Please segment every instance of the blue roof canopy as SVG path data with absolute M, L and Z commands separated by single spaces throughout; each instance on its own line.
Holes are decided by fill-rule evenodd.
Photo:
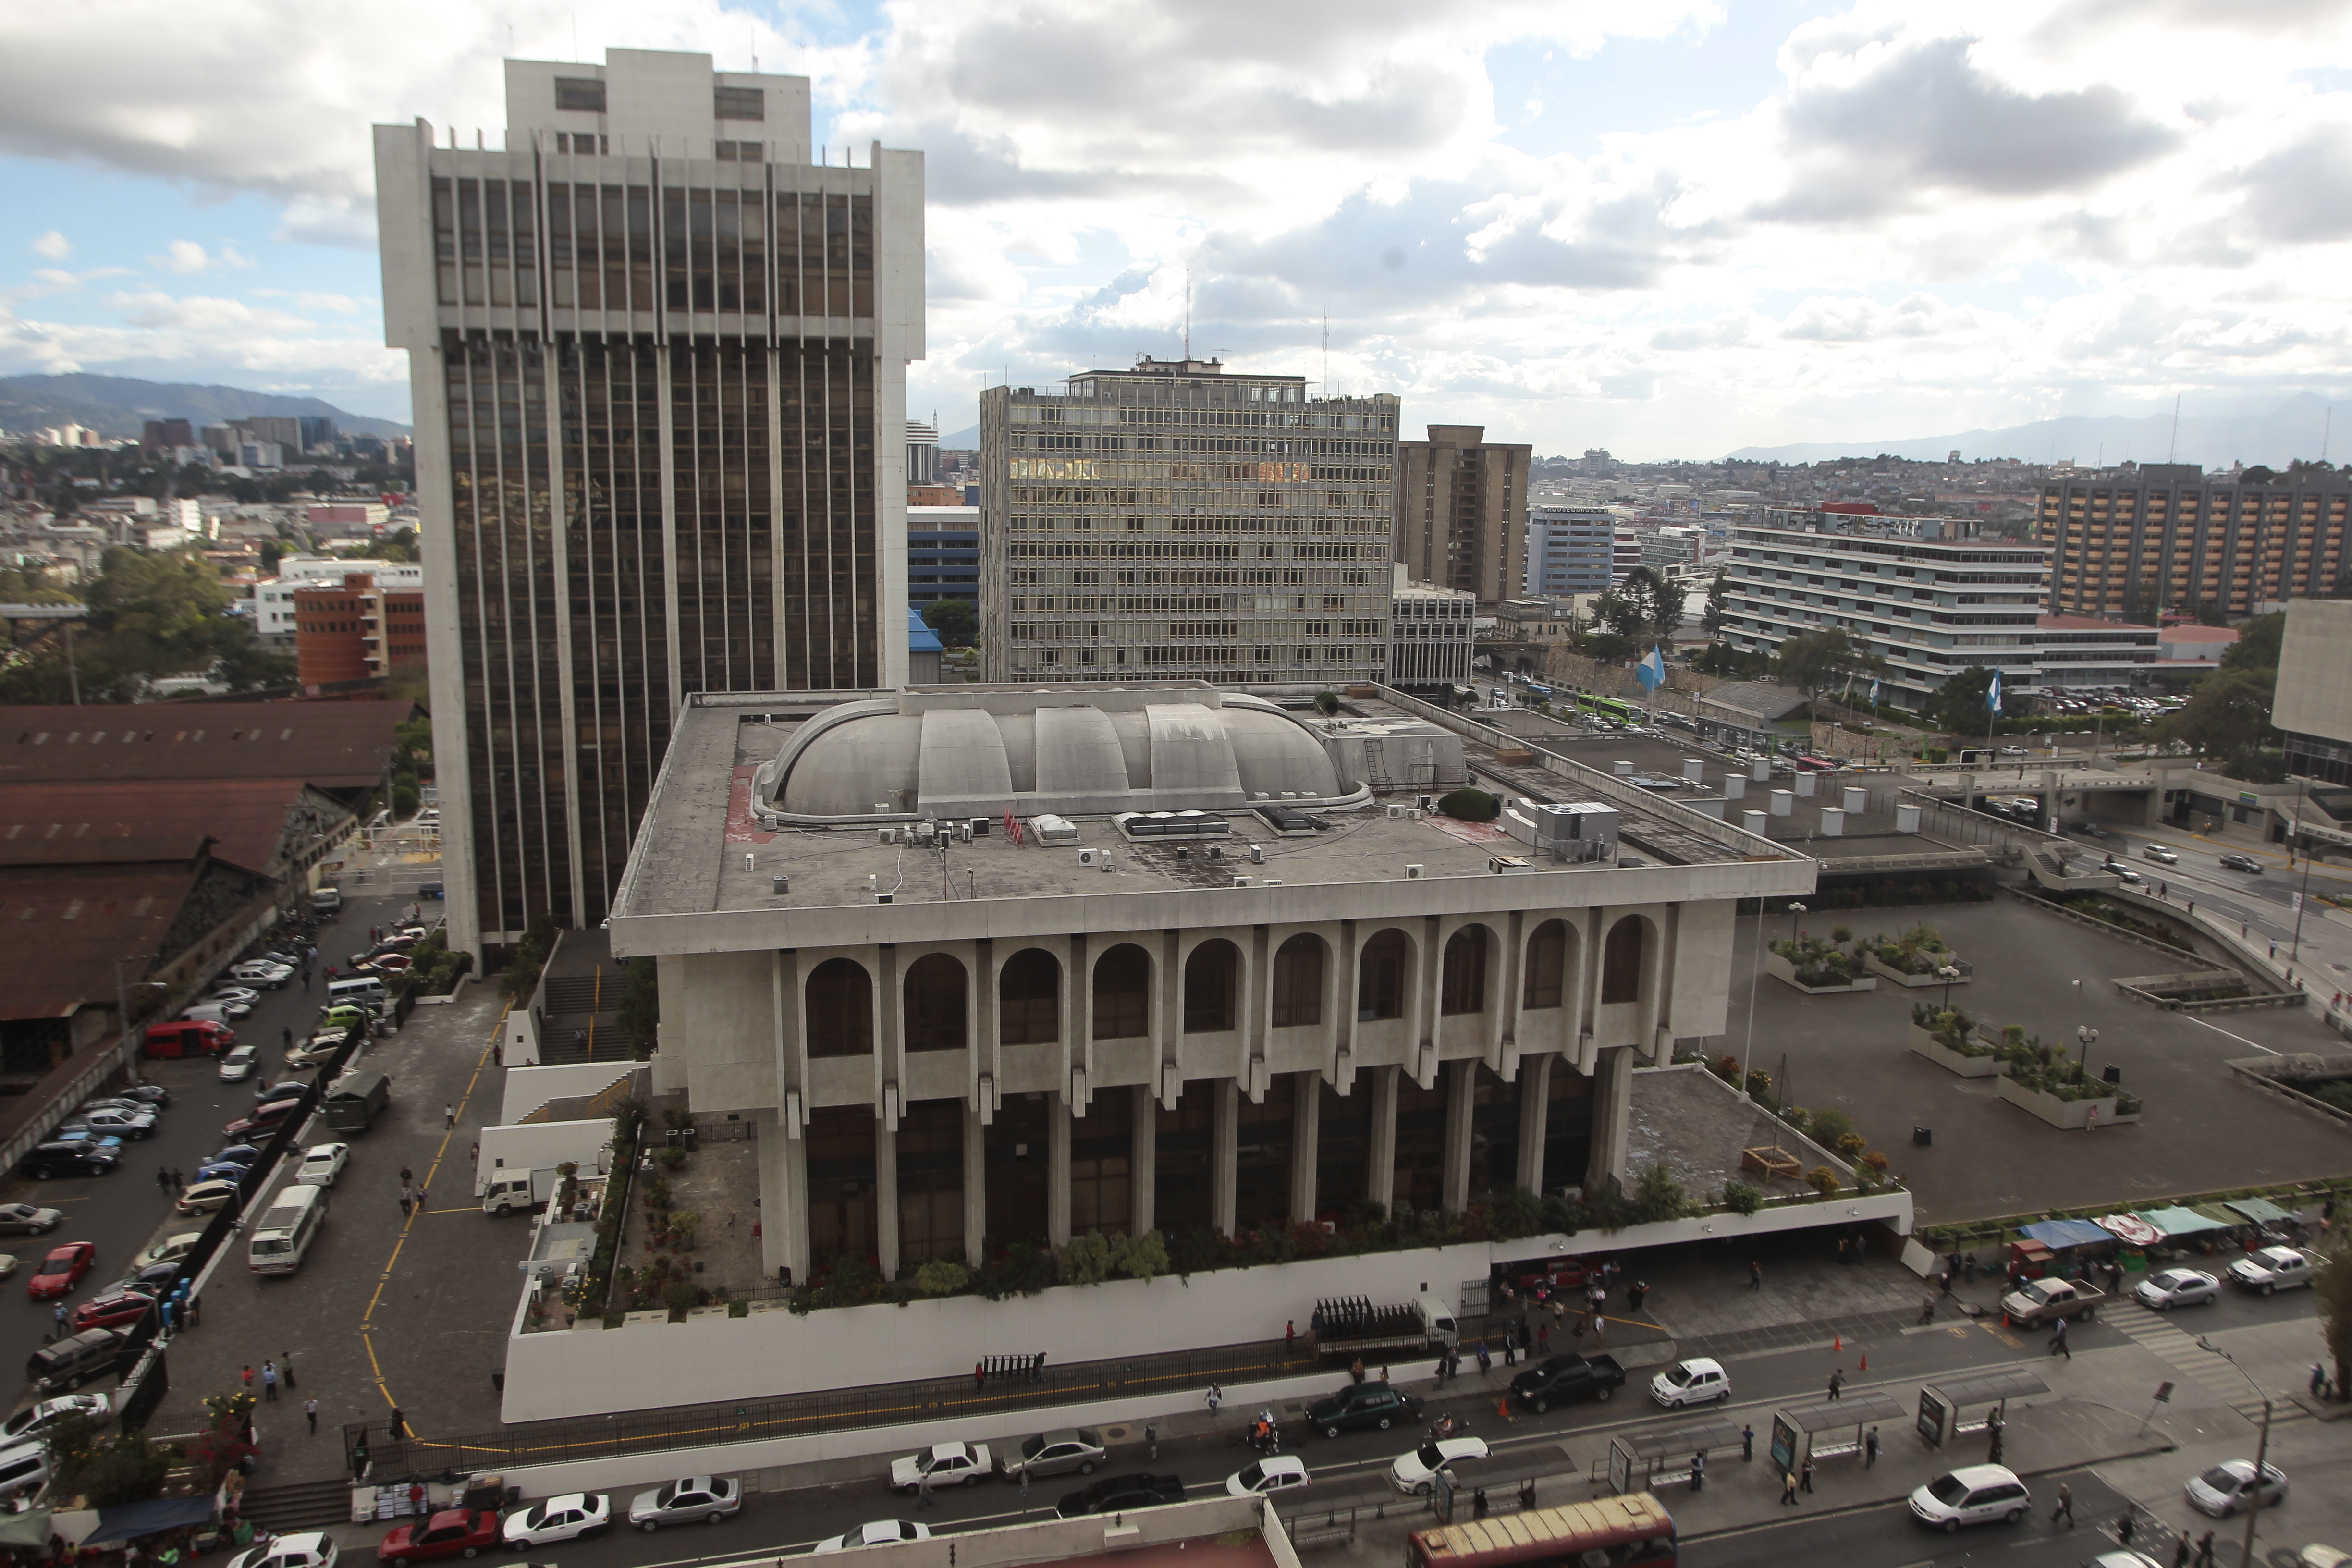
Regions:
M 2091 1222 L 2079 1220 L 2048 1220 L 2021 1227 L 2021 1234 L 2055 1250 L 2080 1246 L 2111 1243 L 2116 1239 L 2112 1233 Z

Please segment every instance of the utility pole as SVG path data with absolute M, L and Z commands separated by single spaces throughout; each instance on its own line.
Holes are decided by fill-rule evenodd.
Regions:
M 2302 886 L 2295 899 L 2295 920 L 2292 957 L 2294 962 L 2299 963 L 2300 935 L 2305 908 L 2308 903 L 2312 855 L 2308 842 L 2300 845 L 2304 858 Z M 2308 776 L 2298 779 L 2299 789 L 2294 836 L 2290 842 L 2291 849 L 2296 847 L 2295 842 L 2303 837 L 2303 817 L 2308 783 Z

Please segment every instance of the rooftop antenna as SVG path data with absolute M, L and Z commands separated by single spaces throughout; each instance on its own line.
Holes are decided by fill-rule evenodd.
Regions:
M 2177 453 L 2178 426 L 2182 395 L 2177 393 L 2175 408 L 2172 420 L 2170 438 L 2168 448 L 2168 464 L 2174 462 Z
M 1192 288 L 1189 266 L 1185 270 L 1182 339 L 1182 359 L 1188 363 L 1191 357 L 1190 342 L 1190 330 L 1192 309 Z
M 1328 313 L 1327 305 L 1322 313 L 1322 381 L 1328 396 L 1329 384 L 1328 356 Z
M 577 33 L 577 15 L 575 10 L 571 15 L 572 50 L 574 63 L 579 63 L 580 58 Z
M 2323 430 L 2323 440 L 2318 459 L 2323 463 L 2326 461 L 2332 430 L 2332 404 L 2326 410 Z

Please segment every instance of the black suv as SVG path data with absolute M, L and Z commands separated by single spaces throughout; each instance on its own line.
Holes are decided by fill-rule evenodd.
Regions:
M 2230 852 L 2217 856 L 2217 863 L 2224 868 L 2258 875 L 2263 873 L 2263 868 L 2261 863 L 2250 856 L 2240 852 Z
M 107 1173 L 117 1168 L 118 1157 L 112 1150 L 92 1143 L 68 1141 L 41 1144 L 27 1154 L 21 1164 L 22 1174 L 32 1180 L 47 1180 L 64 1175 L 92 1175 Z
M 1623 1384 L 1625 1375 L 1620 1363 L 1608 1355 L 1589 1359 L 1573 1353 L 1553 1357 L 1515 1376 L 1509 1385 L 1510 1396 L 1539 1415 L 1554 1404 L 1586 1398 L 1606 1402 L 1614 1389 Z
M 1382 1382 L 1369 1382 L 1350 1386 L 1307 1407 L 1308 1426 L 1327 1437 L 1336 1437 L 1341 1431 L 1372 1428 L 1386 1430 L 1395 1424 L 1414 1425 L 1419 1419 L 1423 1402 Z
M 1064 1496 L 1056 1504 L 1057 1516 L 1066 1519 L 1174 1503 L 1183 1501 L 1184 1488 L 1180 1477 L 1139 1474 L 1097 1479 L 1083 1489 Z

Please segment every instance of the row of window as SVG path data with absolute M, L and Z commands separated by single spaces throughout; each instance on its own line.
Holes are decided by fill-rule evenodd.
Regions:
M 813 968 L 804 984 L 806 1055 L 814 1058 L 870 1054 L 874 1048 L 876 1013 L 871 978 L 863 964 L 837 956 Z M 968 969 L 953 955 L 934 952 L 910 965 L 902 983 L 905 1047 L 909 1052 L 963 1048 L 971 1045 Z M 998 1038 L 1003 1046 L 1060 1041 L 1062 962 L 1046 950 L 1029 947 L 1012 955 L 998 974 Z M 1153 960 L 1142 946 L 1122 942 L 1103 952 L 1092 964 L 1090 1039 L 1140 1037 L 1150 1032 Z M 1214 1033 L 1235 1029 L 1240 1011 L 1241 953 L 1232 942 L 1218 938 L 1194 947 L 1184 962 L 1181 993 L 1181 1033 Z M 1322 1026 L 1329 950 L 1320 936 L 1302 931 L 1277 948 L 1273 965 L 1269 1022 L 1274 1028 Z M 1401 1018 L 1408 998 L 1414 943 L 1404 931 L 1390 927 L 1370 937 L 1360 952 L 1356 1002 L 1358 1021 Z M 1439 980 L 1439 1011 L 1448 1016 L 1486 1012 L 1490 951 L 1496 940 L 1486 926 L 1474 924 L 1457 930 L 1445 942 Z M 1562 1007 L 1576 940 L 1565 920 L 1540 923 L 1528 939 L 1519 1006 L 1526 1011 Z M 1603 943 L 1600 1001 L 1604 1005 L 1639 1001 L 1646 922 L 1630 914 L 1614 922 Z

